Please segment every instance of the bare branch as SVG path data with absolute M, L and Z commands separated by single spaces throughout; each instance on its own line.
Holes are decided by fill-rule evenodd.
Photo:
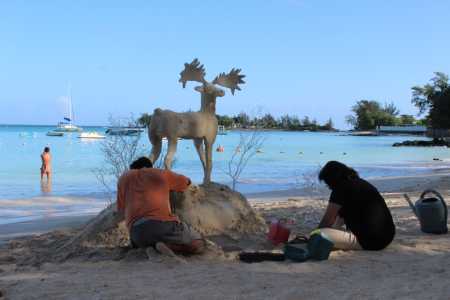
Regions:
M 140 143 L 140 135 L 135 136 L 111 135 L 101 142 L 100 150 L 103 154 L 104 161 L 101 168 L 94 169 L 92 171 L 100 184 L 105 190 L 111 204 L 113 201 L 112 196 L 116 190 L 117 181 L 124 172 L 129 169 L 129 166 L 134 160 L 143 155 L 145 149 Z M 136 122 L 132 116 L 124 121 L 122 121 L 110 117 L 109 120 L 110 125 L 114 127 L 133 126 Z
M 242 133 L 240 133 L 240 139 L 239 143 L 228 162 L 227 169 L 223 172 L 227 175 L 232 179 L 232 189 L 234 190 L 237 182 L 247 165 L 250 160 L 257 152 L 262 146 L 265 140 L 260 131 L 255 130 L 249 135 L 245 135 Z

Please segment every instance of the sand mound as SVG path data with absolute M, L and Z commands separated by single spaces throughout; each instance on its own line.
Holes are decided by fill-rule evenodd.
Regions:
M 219 255 L 223 248 L 236 250 L 263 242 L 263 235 L 266 230 L 266 224 L 263 218 L 254 212 L 244 196 L 223 185 L 213 183 L 206 186 L 193 187 L 183 193 L 172 193 L 171 200 L 174 210 L 181 220 L 189 224 L 213 242 L 209 243 L 210 252 Z M 115 203 L 106 208 L 79 230 L 57 232 L 53 232 L 40 236 L 22 239 L 11 243 L 13 259 L 23 265 L 39 265 L 44 262 L 53 261 L 61 262 L 70 259 L 77 258 L 98 260 L 111 259 L 119 259 L 129 256 L 130 249 L 128 231 L 123 221 L 119 219 Z M 142 256 L 141 252 L 133 250 L 138 256 Z
M 220 235 L 224 234 L 238 238 L 242 235 L 260 233 L 266 231 L 266 224 L 263 218 L 254 212 L 245 197 L 241 194 L 232 190 L 227 186 L 214 183 L 204 186 L 194 187 L 183 193 L 175 193 L 171 199 L 175 213 L 179 216 L 181 220 L 189 224 L 202 234 L 206 236 Z

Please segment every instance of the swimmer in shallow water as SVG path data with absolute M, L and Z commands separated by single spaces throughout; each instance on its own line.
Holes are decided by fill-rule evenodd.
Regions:
M 42 181 L 45 174 L 47 177 L 47 181 L 50 181 L 51 177 L 51 160 L 50 149 L 49 147 L 45 147 L 43 152 L 41 155 L 41 160 L 42 162 L 40 170 L 41 177 L 41 181 Z

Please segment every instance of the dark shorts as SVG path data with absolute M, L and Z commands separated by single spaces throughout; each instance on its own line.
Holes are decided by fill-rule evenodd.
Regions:
M 202 239 L 201 235 L 185 223 L 172 221 L 162 221 L 147 219 L 146 220 L 140 219 L 133 224 L 130 231 L 130 238 L 134 247 L 148 247 L 153 246 L 158 242 L 163 242 L 172 244 L 189 245 L 191 244 L 193 240 Z

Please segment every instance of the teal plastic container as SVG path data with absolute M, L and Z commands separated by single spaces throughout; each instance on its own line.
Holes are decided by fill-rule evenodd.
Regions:
M 309 256 L 308 250 L 306 249 L 306 245 L 296 244 L 286 244 L 284 247 L 284 254 L 287 259 L 297 262 L 303 262 L 307 260 L 308 260 Z
M 311 236 L 308 242 L 307 247 L 308 252 L 311 259 L 318 260 L 327 260 L 329 257 L 331 251 L 332 251 L 334 244 L 327 238 L 322 233 L 318 233 Z

